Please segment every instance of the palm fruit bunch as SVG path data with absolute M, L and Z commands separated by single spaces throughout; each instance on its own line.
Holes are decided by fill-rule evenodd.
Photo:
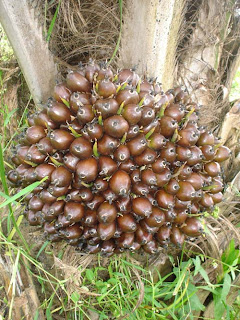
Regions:
M 122 69 L 115 74 L 106 64 L 99 65 L 91 60 L 88 64 L 68 73 L 65 82 L 56 85 L 52 96 L 43 108 L 28 117 L 28 128 L 18 136 L 18 143 L 13 152 L 12 161 L 17 167 L 8 173 L 8 178 L 12 186 L 17 187 L 17 191 L 37 181 L 45 180 L 23 199 L 26 206 L 24 212 L 30 225 L 42 227 L 44 234 L 50 241 L 59 241 L 63 240 L 84 252 L 93 253 L 99 252 L 107 256 L 129 249 L 134 252 L 142 248 L 148 253 L 155 253 L 159 247 L 166 247 L 169 243 L 181 247 L 186 237 L 196 237 L 202 234 L 203 226 L 198 218 L 204 211 L 212 212 L 215 204 L 221 202 L 223 185 L 220 164 L 230 156 L 229 149 L 219 144 L 219 139 L 203 127 L 198 125 L 198 115 L 200 106 L 192 101 L 187 91 L 180 86 L 163 93 L 160 83 L 155 79 L 140 78 L 133 69 Z

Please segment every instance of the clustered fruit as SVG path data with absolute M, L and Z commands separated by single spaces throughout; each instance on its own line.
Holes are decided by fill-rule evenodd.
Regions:
M 52 241 L 59 241 L 63 240 L 85 252 L 92 253 L 100 252 L 107 256 L 129 249 L 134 252 L 142 248 L 148 253 L 155 253 L 159 247 L 165 247 L 170 243 L 181 247 L 186 237 L 196 237 L 202 234 L 203 226 L 198 218 L 205 211 L 212 212 L 215 204 L 221 202 L 223 186 L 220 163 L 228 159 L 230 153 L 229 149 L 219 144 L 219 139 L 203 127 L 198 125 L 198 115 L 200 106 L 192 101 L 187 91 L 180 86 L 163 93 L 160 83 L 153 79 L 142 79 L 131 69 L 122 69 L 115 76 L 108 65 L 99 65 L 91 61 L 84 67 L 80 65 L 78 71 L 69 71 L 65 82 L 56 85 L 52 96 L 42 110 L 28 116 L 28 128 L 18 136 L 18 144 L 13 152 L 12 161 L 17 167 L 7 174 L 11 185 L 21 189 L 37 181 L 45 180 L 22 200 L 26 203 L 25 214 L 30 225 L 42 227 L 47 238 Z

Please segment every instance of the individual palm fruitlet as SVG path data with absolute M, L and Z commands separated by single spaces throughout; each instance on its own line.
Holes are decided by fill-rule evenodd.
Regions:
M 44 234 L 50 241 L 65 241 L 83 251 L 90 253 L 100 252 L 107 256 L 127 250 L 134 252 L 142 248 L 148 253 L 154 253 L 161 247 L 167 247 L 169 243 L 181 247 L 186 237 L 197 237 L 203 233 L 203 226 L 198 218 L 204 211 L 213 212 L 215 204 L 221 201 L 223 188 L 221 163 L 229 158 L 230 152 L 228 148 L 220 145 L 218 139 L 211 133 L 197 123 L 200 106 L 193 102 L 187 91 L 180 86 L 163 93 L 160 83 L 153 79 L 140 78 L 132 69 L 122 69 L 114 75 L 112 70 L 106 64 L 98 65 L 92 61 L 84 67 L 80 65 L 78 71 L 70 71 L 65 82 L 56 85 L 53 95 L 40 111 L 30 115 L 28 119 L 28 128 L 20 134 L 12 156 L 12 161 L 17 168 L 8 172 L 8 176 L 11 186 L 16 187 L 18 191 L 32 183 L 47 178 L 24 199 L 26 205 L 25 213 L 30 225 L 41 226 Z

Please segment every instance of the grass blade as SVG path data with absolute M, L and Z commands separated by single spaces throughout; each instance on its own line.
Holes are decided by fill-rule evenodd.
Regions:
M 111 57 L 109 62 L 108 63 L 109 66 L 116 55 L 117 52 L 119 48 L 121 38 L 122 30 L 122 0 L 119 0 L 120 17 L 120 28 L 119 35 L 116 46 L 112 55 L 112 57 Z
M 41 181 L 34 182 L 34 183 L 28 186 L 23 189 L 18 193 L 11 197 L 3 203 L 0 205 L 0 209 L 1 208 L 11 203 L 22 196 L 26 194 L 31 192 L 31 191 L 37 187 L 43 182 L 48 179 L 48 177 L 44 177 Z
M 57 7 L 57 8 L 54 14 L 53 18 L 51 22 L 48 30 L 47 35 L 46 41 L 48 42 L 49 41 L 54 27 L 56 20 L 59 10 L 61 2 L 60 0 Z

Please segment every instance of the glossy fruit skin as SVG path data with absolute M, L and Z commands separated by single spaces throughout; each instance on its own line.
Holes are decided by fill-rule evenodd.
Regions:
M 46 136 L 46 133 L 43 127 L 42 126 L 38 126 L 34 125 L 36 126 L 29 127 L 26 132 L 26 139 L 27 139 L 29 143 L 33 144 L 37 143 L 43 138 Z
M 186 237 L 193 237 L 201 235 L 203 231 L 202 223 L 197 219 L 205 210 L 210 214 L 223 197 L 223 188 L 221 163 L 230 157 L 230 149 L 220 145 L 220 140 L 198 123 L 200 106 L 192 101 L 187 90 L 180 86 L 169 90 L 164 93 L 157 79 L 140 78 L 133 69 L 122 69 L 116 74 L 104 63 L 99 65 L 91 59 L 86 65 L 80 65 L 76 71 L 70 71 L 65 82 L 59 84 L 55 87 L 52 98 L 39 110 L 28 117 L 27 126 L 17 137 L 12 152 L 13 169 L 7 175 L 11 185 L 17 192 L 35 182 L 45 180 L 24 197 L 22 202 L 25 206 L 24 214 L 31 225 L 40 227 L 49 241 L 62 241 L 68 245 L 73 245 L 77 250 L 87 253 L 99 253 L 106 258 L 129 250 L 133 252 L 140 250 L 140 254 L 155 254 L 159 247 L 167 248 L 168 244 L 181 247 Z
M 102 202 L 104 203 L 101 203 L 97 210 L 97 216 L 99 223 L 105 224 L 109 224 L 116 220 L 117 215 L 117 211 L 116 208 L 114 204 L 111 204 L 107 202 Z
M 129 176 L 125 171 L 119 170 L 115 173 L 114 173 L 109 182 L 109 185 L 113 192 L 118 195 L 122 196 L 126 196 L 129 193 L 131 185 L 131 181 Z
M 67 86 L 71 91 L 86 92 L 90 92 L 91 90 L 91 86 L 89 82 L 84 76 L 77 72 L 70 72 L 67 76 L 66 80 Z
M 117 223 L 118 225 L 122 231 L 123 232 L 129 232 L 127 233 L 135 232 L 137 228 L 137 224 L 134 218 L 131 214 L 124 214 L 126 215 L 119 216 L 117 219 Z
M 51 184 L 52 184 L 58 187 L 62 187 L 69 186 L 72 180 L 72 175 L 70 171 L 62 166 L 55 168 L 51 175 Z
M 77 163 L 76 168 L 76 175 L 79 180 L 87 183 L 91 182 L 95 180 L 98 174 L 98 163 L 96 159 L 94 158 L 90 158 L 88 159 L 81 160 Z
M 51 141 L 53 148 L 59 150 L 68 150 L 71 144 L 74 140 L 74 136 L 65 130 L 57 129 L 50 133 L 49 137 Z
M 142 111 L 140 107 L 136 104 L 126 104 L 128 105 L 124 106 L 122 113 L 122 115 L 129 124 L 129 125 L 133 125 L 137 124 L 140 120 L 142 116 Z
M 106 133 L 110 136 L 114 137 L 115 138 L 121 138 L 124 134 L 124 133 L 128 131 L 129 127 L 129 125 L 128 123 L 124 118 L 119 115 L 115 115 L 115 116 L 110 117 L 105 120 L 104 121 L 103 125 Z
M 67 202 L 64 208 L 64 214 L 67 220 L 71 222 L 70 223 L 74 222 L 78 222 L 81 221 L 84 216 L 84 207 L 81 203 L 71 202 Z
M 48 109 L 47 113 L 51 120 L 57 123 L 63 123 L 70 122 L 71 118 L 71 113 L 68 107 L 64 104 L 60 102 L 53 102 L 48 105 Z
M 217 161 L 219 163 L 226 161 L 230 156 L 231 152 L 230 149 L 225 146 L 221 146 L 217 149 L 214 159 L 214 161 Z
M 193 217 L 188 217 L 190 218 L 187 218 L 184 225 L 181 229 L 182 232 L 188 236 L 192 237 L 196 237 L 201 235 L 203 231 L 203 227 L 201 223 L 197 218 Z
M 69 147 L 70 152 L 74 155 L 80 159 L 85 159 L 91 157 L 93 152 L 92 149 L 92 145 L 89 141 L 82 137 L 79 137 L 73 141 Z

